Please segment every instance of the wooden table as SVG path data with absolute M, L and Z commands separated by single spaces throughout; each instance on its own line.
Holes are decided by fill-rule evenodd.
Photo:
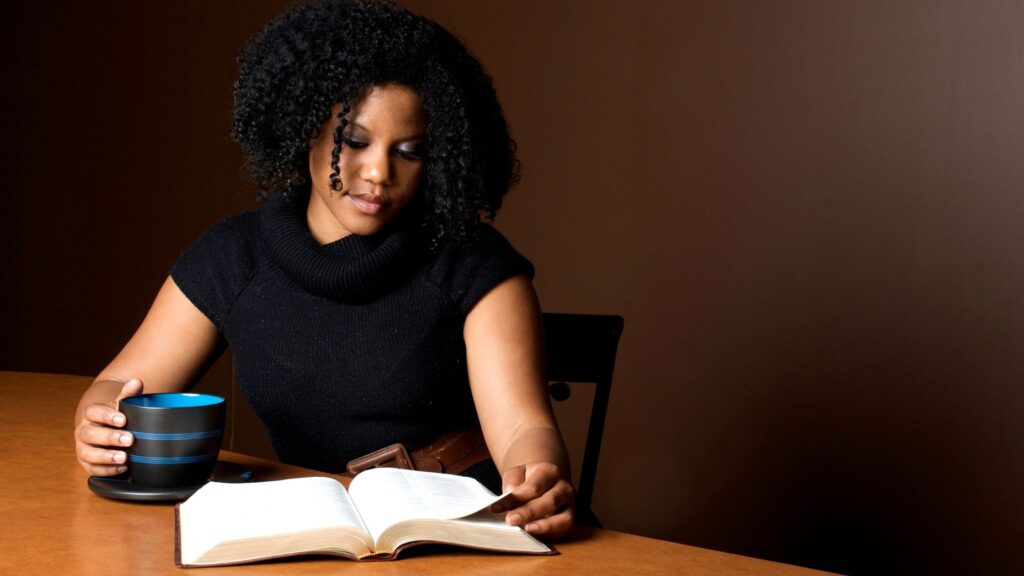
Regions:
M 75 461 L 72 433 L 73 414 L 79 398 L 92 379 L 86 377 L 0 371 L 0 463 L 0 574 L 91 575 L 143 574 L 147 575 L 197 573 L 212 576 L 219 574 L 319 574 L 347 572 L 378 575 L 405 574 L 557 575 L 584 574 L 746 574 L 777 575 L 822 574 L 811 570 L 607 530 L 576 527 L 570 539 L 557 545 L 562 555 L 546 557 L 514 556 L 441 548 L 393 562 L 360 563 L 343 559 L 312 557 L 252 565 L 184 570 L 173 564 L 173 506 L 166 504 L 145 504 L 116 501 L 100 497 L 88 490 L 86 473 Z M 312 471 L 224 451 L 220 458 L 252 468 L 256 481 L 317 474 Z

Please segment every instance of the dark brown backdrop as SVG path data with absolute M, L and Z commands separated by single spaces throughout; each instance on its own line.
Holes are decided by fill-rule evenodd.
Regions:
M 441 21 L 462 36 L 493 73 L 521 150 L 525 176 L 497 223 L 538 268 L 536 283 L 546 310 L 620 313 L 627 319 L 599 475 L 596 511 L 611 528 L 848 573 L 1002 573 L 1024 571 L 1019 545 L 1024 539 L 1024 258 L 1024 162 L 1024 6 L 1011 0 L 690 2 L 408 0 L 405 4 Z M 95 373 L 130 335 L 178 252 L 214 220 L 253 205 L 239 177 L 237 149 L 226 139 L 234 50 L 284 2 L 99 3 L 15 3 L 4 8 L 9 108 L 2 214 L 2 369 Z M 251 420 L 242 420 L 235 445 L 260 450 Z M 223 386 L 231 372 L 223 363 L 207 386 Z

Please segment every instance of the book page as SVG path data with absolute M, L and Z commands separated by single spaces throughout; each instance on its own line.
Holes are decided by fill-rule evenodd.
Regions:
M 308 477 L 288 480 L 234 484 L 209 482 L 180 506 L 181 532 L 181 553 L 183 558 L 197 558 L 217 543 L 235 541 L 342 526 L 352 526 L 366 533 L 366 528 L 343 486 L 334 479 L 323 477 Z
M 552 554 L 551 548 L 517 526 L 506 525 L 502 514 L 491 513 L 486 509 L 474 514 L 457 519 L 445 520 L 419 520 L 396 524 L 385 530 L 378 544 L 378 549 L 389 551 L 397 550 L 404 545 L 425 540 L 446 543 L 480 549 L 535 554 Z
M 349 491 L 364 520 L 369 533 L 376 542 L 388 526 L 404 520 L 419 519 L 450 519 L 459 518 L 473 514 L 500 500 L 502 496 L 495 495 L 474 479 L 457 475 L 414 471 L 391 468 L 377 468 L 362 472 L 350 484 Z

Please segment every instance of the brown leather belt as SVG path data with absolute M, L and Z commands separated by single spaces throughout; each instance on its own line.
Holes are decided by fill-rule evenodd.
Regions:
M 491 458 L 478 425 L 459 431 L 445 433 L 434 442 L 422 448 L 409 452 L 402 443 L 397 443 L 352 460 L 347 465 L 347 472 L 353 476 L 367 469 L 379 467 L 392 467 L 415 470 L 458 474 L 478 463 Z

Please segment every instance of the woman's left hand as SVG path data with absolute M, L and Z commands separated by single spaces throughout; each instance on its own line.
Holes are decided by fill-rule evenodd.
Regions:
M 569 482 L 565 480 L 556 465 L 548 463 L 536 463 L 511 467 L 502 474 L 503 492 L 513 491 L 508 497 L 497 505 L 497 511 L 507 511 L 505 518 L 507 524 L 521 526 L 528 532 L 552 540 L 564 537 L 573 524 L 574 489 Z

